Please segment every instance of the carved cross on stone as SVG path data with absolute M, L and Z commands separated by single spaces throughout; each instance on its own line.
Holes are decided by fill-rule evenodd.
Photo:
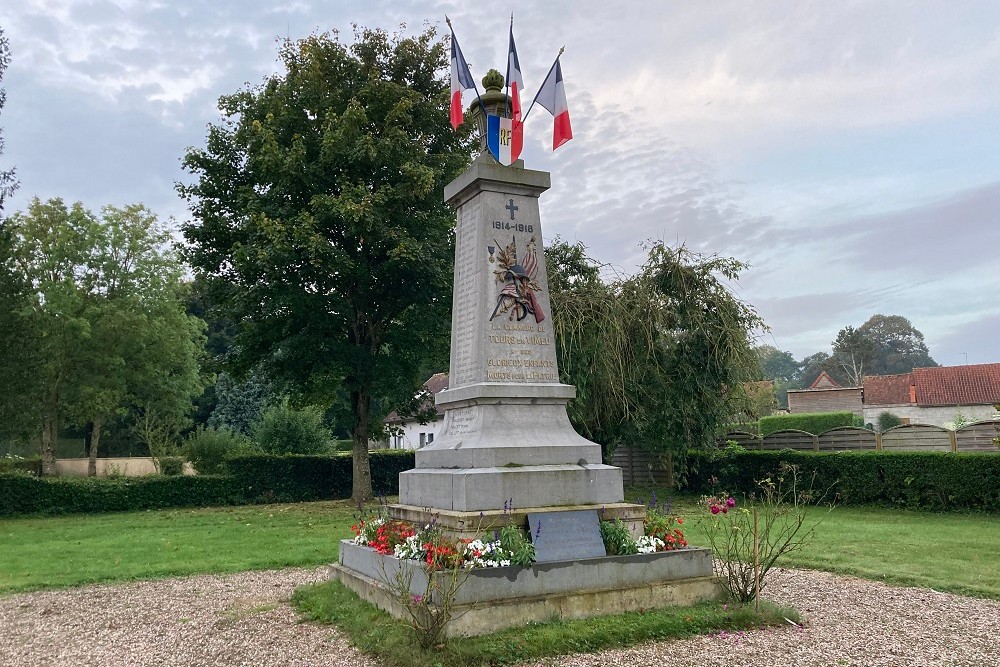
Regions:
M 510 213 L 510 219 L 513 220 L 515 219 L 515 212 L 520 208 L 514 204 L 513 199 L 510 199 L 508 205 L 503 208 L 507 209 Z

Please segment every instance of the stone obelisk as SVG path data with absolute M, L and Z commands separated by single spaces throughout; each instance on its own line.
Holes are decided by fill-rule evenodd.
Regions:
M 463 513 L 498 510 L 514 503 L 519 509 L 619 505 L 623 500 L 622 470 L 602 463 L 601 446 L 576 434 L 567 416 L 566 403 L 575 396 L 575 388 L 559 382 L 538 197 L 550 187 L 549 173 L 524 168 L 521 161 L 502 167 L 485 149 L 464 173 L 444 188 L 446 202 L 457 209 L 456 245 L 449 387 L 437 395 L 437 404 L 445 410 L 441 434 L 431 445 L 416 452 L 416 468 L 400 474 L 400 506 L 414 508 Z M 507 98 L 487 75 L 484 102 L 489 106 Z

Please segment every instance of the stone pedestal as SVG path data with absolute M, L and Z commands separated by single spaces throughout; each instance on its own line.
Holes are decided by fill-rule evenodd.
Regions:
M 443 429 L 434 443 L 416 452 L 416 468 L 400 474 L 400 506 L 426 508 L 427 517 L 439 511 L 470 512 L 497 510 L 505 506 L 545 508 L 586 505 L 596 507 L 623 502 L 622 470 L 602 463 L 600 446 L 576 434 L 568 418 L 565 404 L 575 396 L 575 388 L 559 383 L 538 202 L 538 196 L 550 186 L 548 173 L 524 169 L 521 163 L 504 168 L 485 153 L 444 190 L 447 202 L 457 208 L 456 251 L 449 388 L 436 395 L 437 404 L 445 410 Z M 402 518 L 402 509 L 393 509 L 394 515 Z

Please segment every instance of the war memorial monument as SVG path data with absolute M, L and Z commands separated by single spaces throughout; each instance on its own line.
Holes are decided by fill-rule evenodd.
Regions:
M 496 132 L 499 118 L 509 128 L 511 101 L 501 89 L 505 79 L 493 70 L 483 80 L 485 91 L 468 111 L 479 126 L 483 150 L 466 171 L 445 188 L 445 199 L 457 212 L 449 387 L 435 397 L 445 416 L 440 437 L 415 453 L 416 468 L 399 474 L 399 503 L 389 507 L 390 517 L 420 525 L 432 523 L 453 538 L 472 538 L 510 523 L 526 528 L 535 544 L 537 560 L 531 567 L 512 566 L 471 570 L 455 595 L 447 635 L 476 635 L 531 622 L 602 615 L 697 602 L 718 596 L 709 549 L 693 548 L 627 556 L 607 556 L 599 531 L 599 520 L 622 519 L 635 534 L 641 534 L 646 507 L 624 502 L 622 470 L 602 463 L 601 446 L 578 435 L 569 421 L 565 405 L 575 397 L 575 388 L 559 382 L 538 198 L 551 186 L 549 173 L 524 168 L 523 162 L 497 150 L 497 143 L 511 142 L 511 133 Z M 402 567 L 414 568 L 413 593 L 423 591 L 428 580 L 418 561 L 400 561 L 344 539 L 331 575 L 372 603 L 399 617 L 403 615 L 385 580 Z

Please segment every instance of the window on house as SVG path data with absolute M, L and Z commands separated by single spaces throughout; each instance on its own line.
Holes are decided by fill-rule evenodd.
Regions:
M 428 433 L 427 438 L 427 443 L 428 445 L 432 443 L 434 439 L 434 434 L 432 433 Z
M 427 434 L 423 432 L 422 431 L 419 435 L 419 447 L 422 448 L 426 445 L 426 438 Z

